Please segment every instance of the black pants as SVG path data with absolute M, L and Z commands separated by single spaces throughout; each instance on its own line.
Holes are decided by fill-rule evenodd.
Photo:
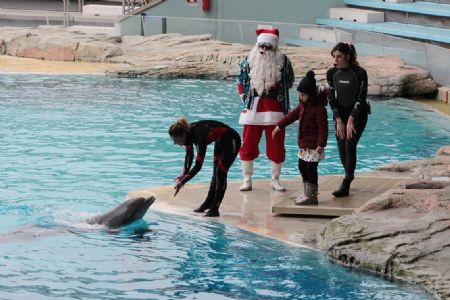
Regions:
M 221 142 L 216 142 L 214 149 L 214 162 L 213 173 L 208 194 L 205 201 L 201 206 L 204 209 L 211 209 L 218 210 L 219 207 L 223 199 L 227 186 L 227 176 L 228 170 L 233 163 L 239 152 L 241 144 L 241 140 L 239 134 L 232 130 L 230 133 L 223 137 Z
M 320 162 L 307 162 L 299 158 L 298 163 L 298 168 L 301 174 L 304 183 L 318 184 L 318 163 Z
M 336 135 L 337 144 L 339 152 L 341 162 L 347 175 L 353 175 L 355 171 L 356 167 L 357 159 L 357 145 L 367 123 L 368 117 L 367 113 L 363 113 L 355 120 L 355 124 L 354 124 L 356 132 L 351 139 L 341 139 Z M 346 127 L 349 115 L 345 118 L 341 118 Z

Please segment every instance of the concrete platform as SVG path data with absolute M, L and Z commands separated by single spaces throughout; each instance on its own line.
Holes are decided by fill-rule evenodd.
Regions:
M 398 182 L 410 178 L 411 174 L 387 172 L 372 172 L 365 174 L 358 174 L 352 189 L 351 196 L 337 200 L 330 193 L 340 184 L 341 176 L 320 176 L 320 202 L 319 206 L 309 208 L 294 206 L 293 202 L 296 196 L 300 194 L 302 185 L 300 177 L 282 179 L 282 184 L 287 188 L 287 192 L 278 192 L 270 190 L 270 180 L 255 180 L 252 192 L 240 192 L 238 188 L 242 182 L 228 182 L 228 187 L 220 209 L 220 218 L 207 218 L 202 214 L 193 212 L 203 201 L 207 195 L 208 184 L 187 184 L 174 199 L 173 195 L 174 191 L 172 186 L 166 186 L 140 189 L 129 193 L 127 197 L 134 197 L 152 194 L 156 197 L 156 202 L 152 206 L 152 210 L 196 218 L 200 221 L 216 221 L 235 226 L 255 233 L 300 245 L 317 247 L 320 233 L 330 218 L 349 213 Z
M 376 177 L 357 177 L 352 184 L 351 194 L 347 197 L 340 198 L 336 198 L 331 194 L 340 184 L 342 180 L 342 176 L 325 176 L 320 178 L 319 183 L 319 205 L 315 206 L 303 206 L 295 205 L 295 200 L 298 196 L 302 195 L 302 191 L 288 191 L 283 200 L 272 207 L 272 212 L 281 214 L 300 215 L 329 216 L 337 217 L 350 214 L 363 205 L 369 200 L 388 190 L 398 183 L 402 179 L 385 177 L 380 178 Z

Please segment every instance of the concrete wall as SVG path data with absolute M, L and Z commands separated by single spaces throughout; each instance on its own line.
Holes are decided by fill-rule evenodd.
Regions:
M 334 6 L 344 6 L 343 0 L 240 0 L 211 0 L 211 10 L 207 12 L 202 11 L 201 6 L 202 0 L 198 0 L 198 6 L 188 7 L 185 0 L 167 0 L 163 3 L 156 6 L 147 13 L 154 15 L 203 18 L 229 19 L 238 20 L 253 20 L 273 22 L 302 23 L 314 24 L 317 17 L 327 17 L 329 7 Z
M 203 0 L 198 0 L 198 6 L 188 6 L 184 0 L 167 0 L 145 12 L 147 16 L 165 16 L 169 17 L 167 25 L 168 32 L 179 32 L 184 34 L 197 33 L 211 33 L 214 37 L 224 41 L 237 42 L 241 42 L 242 37 L 237 40 L 230 40 L 226 37 L 231 37 L 236 36 L 236 31 L 246 30 L 246 25 L 244 20 L 257 21 L 263 21 L 279 27 L 277 23 L 314 24 L 316 18 L 323 17 L 328 17 L 330 7 L 336 7 L 345 6 L 342 0 L 322 0 L 318 1 L 314 0 L 211 0 L 211 11 L 203 11 L 201 5 Z M 122 21 L 118 26 L 120 32 L 125 35 L 141 34 L 141 26 L 136 27 L 136 23 L 141 23 L 133 18 L 129 18 Z M 155 34 L 160 27 L 157 20 L 149 18 L 145 18 L 145 23 L 149 23 L 152 25 L 145 24 L 145 34 Z M 175 17 L 205 19 L 203 22 L 199 21 L 180 20 L 176 21 Z M 235 22 L 226 22 L 220 20 L 242 20 L 240 25 Z M 175 27 L 177 21 L 179 25 Z M 295 36 L 298 37 L 298 31 Z M 227 29 L 224 27 L 232 27 Z M 246 35 L 245 31 L 242 35 Z M 251 26 L 254 33 L 253 26 Z

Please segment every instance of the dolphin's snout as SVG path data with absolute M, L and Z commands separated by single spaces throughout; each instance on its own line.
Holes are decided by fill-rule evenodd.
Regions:
M 154 196 L 150 196 L 143 199 L 145 200 L 143 202 L 145 206 L 149 207 L 155 202 L 155 198 Z
M 126 225 L 131 223 L 143 217 L 149 208 L 154 202 L 156 200 L 154 196 L 149 196 L 147 197 L 141 197 L 131 198 L 122 203 L 106 213 L 98 215 L 88 220 L 87 219 L 88 223 L 93 224 L 104 224 L 110 227 L 118 227 Z

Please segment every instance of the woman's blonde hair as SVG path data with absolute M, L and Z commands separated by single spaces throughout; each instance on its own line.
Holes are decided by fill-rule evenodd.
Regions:
M 170 136 L 174 137 L 178 137 L 183 135 L 183 133 L 190 134 L 191 131 L 190 126 L 186 118 L 182 117 L 180 117 L 175 123 L 170 126 L 168 132 Z

